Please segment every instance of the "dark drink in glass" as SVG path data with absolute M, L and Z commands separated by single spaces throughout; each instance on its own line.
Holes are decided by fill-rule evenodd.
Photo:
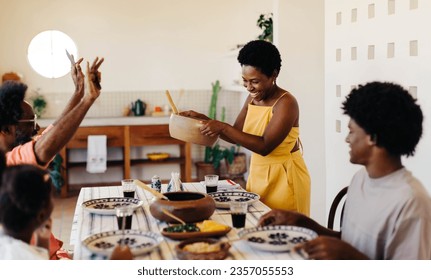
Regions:
M 125 221 L 125 225 L 124 229 L 131 229 L 132 223 L 132 215 L 127 216 L 123 217 L 125 216 L 119 217 L 118 215 L 117 218 L 118 227 L 121 231 L 122 228 L 123 222 L 124 217 L 126 219 Z
M 135 191 L 123 191 L 124 198 L 125 197 L 134 198 L 135 196 Z
M 207 195 L 209 193 L 217 192 L 217 185 L 206 185 L 206 191 Z
M 233 227 L 238 228 L 243 228 L 245 225 L 246 217 L 246 213 L 232 213 L 231 215 L 232 219 L 232 223 Z

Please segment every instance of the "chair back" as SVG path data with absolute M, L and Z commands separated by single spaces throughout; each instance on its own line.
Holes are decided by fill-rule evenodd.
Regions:
M 328 228 L 333 230 L 334 226 L 334 221 L 336 214 L 341 202 L 346 194 L 348 189 L 348 185 L 340 190 L 334 199 L 331 205 L 328 218 Z M 340 220 L 340 229 L 342 225 L 342 220 L 344 211 L 345 201 L 344 201 L 341 207 Z

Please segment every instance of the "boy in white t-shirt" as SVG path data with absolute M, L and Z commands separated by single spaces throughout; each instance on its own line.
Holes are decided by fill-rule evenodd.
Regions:
M 401 156 L 412 156 L 422 134 L 423 114 L 415 99 L 402 87 L 393 83 L 373 82 L 354 88 L 344 101 L 342 108 L 349 117 L 349 133 L 345 139 L 350 148 L 350 159 L 351 163 L 365 166 L 354 175 L 348 189 L 341 231 L 334 231 L 320 225 L 312 219 L 295 212 L 274 210 L 262 216 L 260 225 L 290 224 L 310 228 L 319 234 L 318 238 L 301 244 L 296 248 L 305 250 L 311 259 L 431 259 L 431 198 L 420 182 L 402 165 Z

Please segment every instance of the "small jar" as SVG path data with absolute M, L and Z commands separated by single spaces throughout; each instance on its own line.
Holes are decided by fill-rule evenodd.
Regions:
M 154 175 L 151 180 L 151 188 L 155 190 L 160 193 L 161 193 L 161 181 L 159 176 L 155 175 Z

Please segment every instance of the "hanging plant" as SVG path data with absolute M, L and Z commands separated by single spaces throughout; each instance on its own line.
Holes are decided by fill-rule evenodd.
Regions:
M 257 25 L 261 30 L 262 28 L 262 32 L 258 37 L 258 39 L 268 41 L 272 43 L 273 41 L 273 22 L 272 18 L 273 14 L 269 13 L 270 14 L 261 14 L 258 19 L 257 21 Z

